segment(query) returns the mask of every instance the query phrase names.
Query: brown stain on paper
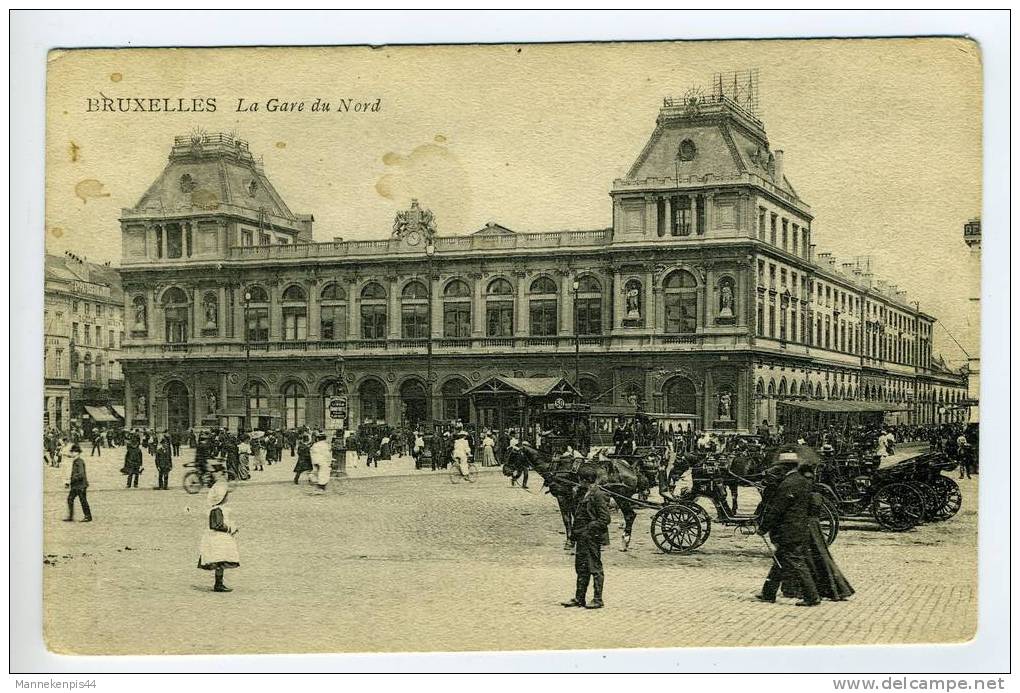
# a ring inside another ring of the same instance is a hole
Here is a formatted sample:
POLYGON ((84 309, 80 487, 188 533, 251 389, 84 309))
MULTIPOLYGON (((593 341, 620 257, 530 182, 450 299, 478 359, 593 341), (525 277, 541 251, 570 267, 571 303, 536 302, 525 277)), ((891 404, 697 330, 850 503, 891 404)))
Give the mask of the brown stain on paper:
POLYGON ((70 159, 72 163, 78 162, 80 158, 80 154, 81 147, 76 143, 72 140, 69 145, 70 155, 70 159))
POLYGON ((75 185, 75 195, 85 203, 91 198, 97 198, 110 197, 110 192, 104 192, 104 185, 99 181, 95 179, 83 179, 75 185))

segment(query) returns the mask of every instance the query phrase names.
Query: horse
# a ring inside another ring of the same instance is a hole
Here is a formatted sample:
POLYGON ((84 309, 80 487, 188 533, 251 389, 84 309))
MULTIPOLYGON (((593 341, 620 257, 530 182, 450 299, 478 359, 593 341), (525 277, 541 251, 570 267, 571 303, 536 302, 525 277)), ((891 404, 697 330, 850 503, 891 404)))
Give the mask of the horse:
POLYGON ((564 550, 571 550, 574 546, 572 539, 573 518, 575 501, 575 490, 578 486, 580 469, 587 467, 595 469, 597 476, 596 483, 609 493, 622 512, 625 522, 622 551, 626 551, 629 546, 633 524, 636 517, 634 496, 647 491, 653 485, 645 474, 624 460, 604 457, 597 460, 576 460, 552 456, 523 443, 519 448, 511 449, 502 468, 503 474, 509 477, 526 469, 533 470, 543 477, 544 484, 558 503, 566 535, 564 550))

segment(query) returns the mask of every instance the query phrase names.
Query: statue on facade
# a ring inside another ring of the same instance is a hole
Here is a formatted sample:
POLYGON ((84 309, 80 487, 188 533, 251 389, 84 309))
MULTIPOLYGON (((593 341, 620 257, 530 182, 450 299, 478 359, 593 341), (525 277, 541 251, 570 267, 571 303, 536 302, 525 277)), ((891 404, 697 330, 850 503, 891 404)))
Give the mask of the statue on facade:
POLYGON ((146 331, 146 307, 144 301, 137 301, 135 304, 135 309, 133 331, 146 331))
POLYGON ((217 410, 217 397, 215 391, 211 390, 207 390, 206 394, 207 408, 207 414, 214 414, 217 410))
POLYGON ((732 406, 732 400, 730 392, 722 392, 719 397, 719 409, 718 407, 719 420, 726 421, 732 420, 731 410, 732 406))
POLYGON ((724 281, 721 286, 720 291, 720 306, 719 317, 726 318, 732 318, 734 315, 733 307, 734 297, 733 287, 729 281, 724 281))
POLYGON ((636 282, 629 282, 626 288, 626 313, 625 318, 629 320, 640 320, 641 316, 640 305, 640 284, 636 282))
POLYGON ((205 320, 204 329, 217 329, 217 305, 214 297, 210 295, 205 296, 204 306, 205 320))
POLYGON ((137 397, 136 404, 137 416, 143 418, 147 417, 147 401, 145 395, 140 395, 137 397))

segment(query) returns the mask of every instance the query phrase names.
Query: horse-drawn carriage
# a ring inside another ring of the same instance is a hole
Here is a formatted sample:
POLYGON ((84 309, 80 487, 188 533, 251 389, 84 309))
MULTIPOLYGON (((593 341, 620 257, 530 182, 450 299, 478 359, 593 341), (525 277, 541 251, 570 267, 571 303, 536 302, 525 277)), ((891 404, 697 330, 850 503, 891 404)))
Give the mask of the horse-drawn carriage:
POLYGON ((942 521, 950 518, 958 512, 962 504, 962 497, 957 482, 941 473, 955 467, 956 463, 939 452, 923 454, 882 469, 872 459, 851 453, 825 456, 818 470, 822 491, 844 519, 873 519, 885 529, 893 531, 906 531, 926 521, 942 521))

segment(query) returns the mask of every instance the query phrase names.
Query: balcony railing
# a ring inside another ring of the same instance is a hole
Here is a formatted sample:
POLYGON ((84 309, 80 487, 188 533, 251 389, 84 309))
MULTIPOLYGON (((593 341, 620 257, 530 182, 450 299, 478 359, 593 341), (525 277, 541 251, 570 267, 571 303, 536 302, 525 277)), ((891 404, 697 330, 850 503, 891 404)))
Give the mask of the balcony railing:
MULTIPOLYGON (((470 337, 458 338, 438 337, 431 339, 434 352, 451 354, 479 351, 503 351, 524 350, 572 352, 576 348, 590 352, 611 351, 617 348, 624 350, 640 346, 694 346, 707 344, 727 348, 733 345, 733 336, 728 334, 723 342, 702 334, 656 334, 623 332, 614 334, 489 337, 470 337)), ((429 343, 428 338, 390 339, 274 340, 257 342, 231 341, 217 341, 164 344, 141 344, 125 343, 123 355, 143 358, 153 352, 167 354, 187 354, 197 357, 217 356, 232 357, 243 357, 245 353, 285 355, 291 353, 319 352, 322 356, 350 352, 386 352, 424 355, 429 343)))

